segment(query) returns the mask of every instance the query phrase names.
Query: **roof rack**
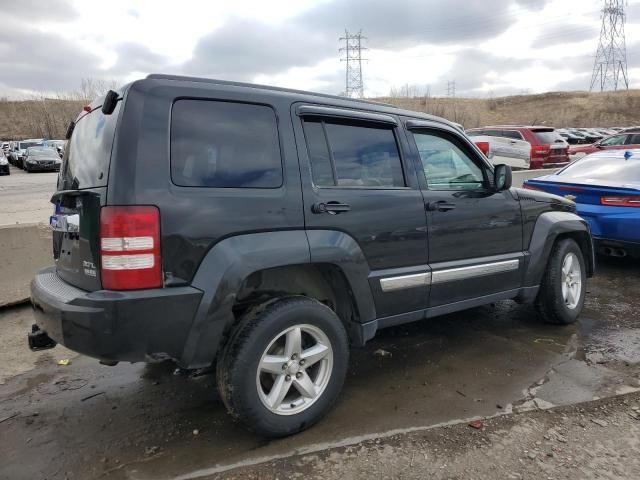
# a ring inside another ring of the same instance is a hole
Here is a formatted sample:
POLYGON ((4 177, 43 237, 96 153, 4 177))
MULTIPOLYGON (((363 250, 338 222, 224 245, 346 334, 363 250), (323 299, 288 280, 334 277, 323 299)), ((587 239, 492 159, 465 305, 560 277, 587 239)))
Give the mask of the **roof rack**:
POLYGON ((346 100, 362 103, 389 107, 399 109, 398 106, 388 103, 353 98, 307 91, 257 84, 256 84, 207 78, 165 74, 150 74, 145 78, 152 79, 204 83, 252 88, 307 95, 333 99, 346 100))

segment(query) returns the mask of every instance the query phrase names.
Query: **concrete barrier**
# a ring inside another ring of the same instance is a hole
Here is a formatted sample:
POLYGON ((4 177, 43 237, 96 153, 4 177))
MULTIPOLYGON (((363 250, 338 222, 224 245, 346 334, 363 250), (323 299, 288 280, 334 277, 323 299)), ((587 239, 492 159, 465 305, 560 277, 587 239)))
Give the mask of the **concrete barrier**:
POLYGON ((560 170, 561 169, 537 169, 535 170, 525 170, 513 171, 512 178, 512 183, 514 187, 521 187, 526 180, 552 174, 560 170))
POLYGON ((42 268, 53 265, 53 261, 51 231, 47 224, 27 224, 26 225, 0 226, 0 307, 19 303, 28 299, 30 295, 29 286, 35 272, 42 268))

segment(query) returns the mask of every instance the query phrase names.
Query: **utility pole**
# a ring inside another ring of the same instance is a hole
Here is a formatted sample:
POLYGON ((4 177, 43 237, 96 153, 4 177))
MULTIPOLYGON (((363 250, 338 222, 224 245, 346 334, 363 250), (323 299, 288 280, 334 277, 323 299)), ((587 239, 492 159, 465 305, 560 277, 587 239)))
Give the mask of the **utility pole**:
POLYGON ((344 53, 344 57, 340 60, 346 62, 346 74, 345 79, 346 83, 345 92, 345 96, 359 98, 363 98, 364 94, 364 86, 362 72, 362 61, 367 59, 362 59, 362 51, 368 49, 362 46, 362 41, 366 39, 360 31, 356 34, 350 34, 345 28, 345 36, 338 39, 346 45, 338 50, 344 53))
POLYGON ((591 80, 590 91, 596 90, 603 91, 609 90, 628 89, 629 85, 628 81, 626 47, 624 27, 626 21, 625 8, 625 0, 604 0, 604 7, 602 11, 602 22, 600 36, 591 80))

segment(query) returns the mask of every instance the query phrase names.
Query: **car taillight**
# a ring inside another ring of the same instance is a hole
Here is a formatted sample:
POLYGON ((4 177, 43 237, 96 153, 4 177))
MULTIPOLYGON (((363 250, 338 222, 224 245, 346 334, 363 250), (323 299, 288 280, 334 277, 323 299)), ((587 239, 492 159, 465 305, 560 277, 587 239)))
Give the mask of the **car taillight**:
POLYGON ((550 151, 551 151, 550 145, 546 144, 544 145, 533 145, 531 148, 531 159, 542 158, 546 158, 550 155, 550 151))
POLYGON ((531 185, 527 183, 524 183, 523 186, 524 189, 540 191, 544 191, 542 188, 531 185))
POLYGON ((113 290, 130 290, 162 287, 162 277, 160 243, 160 221, 158 208, 151 206, 108 206, 101 209, 100 220, 100 241, 101 273, 102 285, 104 289, 113 290))
POLYGON ((600 200, 601 205, 613 206, 628 207, 640 207, 640 196, 609 196, 605 197, 601 197, 600 200))
POLYGON ((479 142, 475 142, 476 146, 481 150, 486 157, 490 156, 489 155, 490 146, 489 142, 477 141, 479 142))

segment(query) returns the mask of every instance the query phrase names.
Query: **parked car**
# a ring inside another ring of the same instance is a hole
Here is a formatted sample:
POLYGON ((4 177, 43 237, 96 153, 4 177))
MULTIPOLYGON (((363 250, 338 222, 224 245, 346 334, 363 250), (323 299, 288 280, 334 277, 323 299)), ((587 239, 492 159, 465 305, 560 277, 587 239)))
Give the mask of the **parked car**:
POLYGON ((28 173, 36 171, 60 171, 61 161, 59 155, 54 147, 42 147, 29 147, 26 151, 23 161, 24 168, 28 173))
POLYGON ((42 146, 42 140, 33 139, 31 140, 17 141, 14 145, 14 149, 12 152, 12 160, 13 165, 23 169, 25 168, 24 163, 24 157, 28 148, 36 146, 42 146))
POLYGON ((503 126, 491 126, 471 129, 466 132, 470 136, 496 136, 524 140, 530 143, 531 147, 530 162, 529 169, 550 168, 557 168, 568 164, 570 161, 568 154, 569 145, 552 127, 530 126, 505 125, 503 126))
POLYGON ((473 136, 473 141, 494 165, 501 164, 505 164, 510 166, 514 169, 529 169, 531 153, 531 146, 528 142, 511 138, 487 136, 473 136))
POLYGON ((570 199, 577 204, 577 213, 589 222, 598 251, 604 254, 619 257, 632 256, 640 259, 640 149, 626 150, 617 150, 597 152, 586 156, 554 174, 525 181, 524 188, 560 195, 570 199))
POLYGON ((556 131, 569 145, 573 145, 584 144, 588 143, 584 136, 576 134, 565 129, 557 129, 556 131))
POLYGON ((620 150, 636 148, 640 148, 640 133, 620 133, 604 138, 592 144, 575 146, 571 146, 569 150, 569 154, 571 158, 576 159, 580 158, 588 154, 603 150, 620 150))
POLYGON ((584 130, 574 129, 576 128, 570 128, 572 129, 568 129, 571 133, 578 136, 582 136, 585 140, 584 144, 585 143, 590 144, 595 142, 601 139, 603 137, 602 136, 591 133, 584 130))
POLYGON ((10 169, 8 160, 2 150, 0 150, 0 175, 10 175, 10 169))
POLYGON ((3 142, 0 144, 0 148, 5 155, 5 156, 8 154, 10 146, 10 143, 8 142, 3 142))
POLYGON ((54 148, 58 154, 61 159, 64 155, 64 152, 66 141, 64 140, 48 140, 48 145, 54 148))
POLYGON ((38 272, 31 285, 31 297, 37 321, 28 337, 31 349, 50 348, 57 342, 108 364, 170 358, 186 369, 215 365, 219 395, 232 414, 261 435, 282 436, 300 431, 316 423, 335 403, 347 374, 350 345, 364 345, 380 328, 420 320, 504 299, 536 303, 544 321, 562 324, 574 323, 584 304, 586 280, 595 269, 588 223, 575 214, 575 204, 561 197, 511 188, 511 169, 505 165, 493 166, 458 127, 440 118, 365 101, 241 83, 152 74, 94 102, 75 120, 53 202, 55 207, 51 220, 55 266, 38 272))

